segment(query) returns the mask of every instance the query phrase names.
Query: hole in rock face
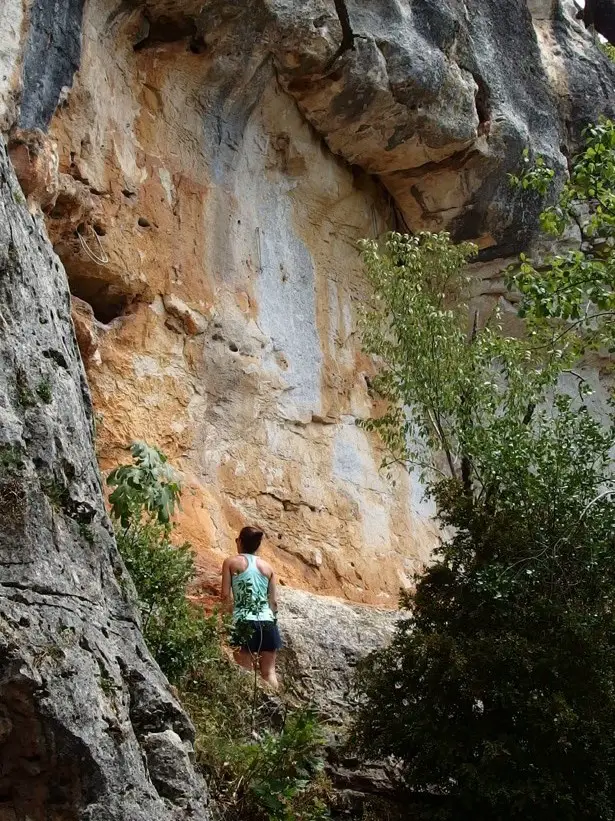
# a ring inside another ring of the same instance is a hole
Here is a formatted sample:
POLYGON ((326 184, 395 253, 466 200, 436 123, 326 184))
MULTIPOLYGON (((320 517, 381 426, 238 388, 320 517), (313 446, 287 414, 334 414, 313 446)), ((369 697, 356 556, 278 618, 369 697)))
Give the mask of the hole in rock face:
POLYGON ((144 217, 139 217, 138 220, 138 224, 140 227, 147 228, 151 227, 151 223, 144 217))
POLYGON ((136 295, 130 292, 122 291, 116 286, 98 279, 72 274, 68 271, 70 293, 88 303, 92 308, 95 318, 103 324, 108 324, 113 320, 125 314, 129 306, 135 301, 136 295))
POLYGON ((194 54, 200 55, 205 52, 207 48, 206 44, 202 35, 198 35, 193 37, 191 41, 189 46, 189 50, 194 54))
POLYGON ((229 346, 230 351, 234 352, 238 352, 238 346, 234 343, 230 343, 229 346))
POLYGON ((158 45, 173 43, 188 39, 192 42, 198 41, 199 37, 194 19, 184 16, 180 16, 175 19, 164 15, 154 20, 149 20, 149 29, 147 35, 133 46, 134 50, 137 51, 158 45))
POLYGON ((57 198, 49 215, 53 219, 60 219, 69 217, 75 208, 75 201, 73 197, 65 193, 60 193, 57 198))
POLYGON ((479 123, 483 124, 490 120, 491 116, 491 103, 489 90, 481 77, 474 75, 475 83, 476 81, 478 87, 475 97, 475 103, 476 109, 479 119, 479 123))

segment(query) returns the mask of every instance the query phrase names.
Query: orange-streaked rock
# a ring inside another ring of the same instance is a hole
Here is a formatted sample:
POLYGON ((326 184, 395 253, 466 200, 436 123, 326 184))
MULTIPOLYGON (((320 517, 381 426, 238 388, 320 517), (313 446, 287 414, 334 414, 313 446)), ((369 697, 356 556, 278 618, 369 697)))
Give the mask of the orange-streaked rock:
MULTIPOLYGON (((202 591, 215 589, 222 559, 234 549, 234 533, 248 521, 260 525, 268 535, 263 550, 275 565, 281 584, 393 607, 400 589, 428 557, 436 536, 415 481, 400 471, 395 488, 379 474, 379 444, 355 424, 373 410, 365 378, 373 367, 361 353, 357 331, 357 308, 367 294, 355 241, 385 229, 392 219, 388 195, 364 174, 353 173, 329 152, 270 74, 244 125, 238 143, 218 145, 211 145, 203 123, 215 81, 215 64, 176 46, 135 51, 117 30, 112 44, 104 39, 93 7, 74 90, 51 124, 62 174, 72 175, 94 192, 92 216, 107 264, 93 262, 56 211, 48 215, 49 231, 66 265, 74 294, 93 305, 90 314, 77 302, 72 309, 98 417, 98 455, 105 470, 128 458, 127 445, 140 438, 160 446, 186 478, 178 535, 195 546, 202 591), (103 71, 115 93, 112 104, 98 95, 96 84, 103 71)), ((91 232, 85 236, 96 255, 102 253, 91 232)))

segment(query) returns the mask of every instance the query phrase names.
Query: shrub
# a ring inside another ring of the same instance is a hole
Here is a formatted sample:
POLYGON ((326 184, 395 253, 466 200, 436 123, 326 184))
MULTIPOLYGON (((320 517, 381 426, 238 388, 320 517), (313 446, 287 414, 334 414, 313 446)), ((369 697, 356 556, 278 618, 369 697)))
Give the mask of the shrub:
POLYGON ((201 746, 202 754, 206 754, 213 790, 225 819, 241 818, 250 821, 322 821, 330 816, 327 809, 328 783, 324 775, 324 737, 314 714, 308 709, 296 711, 287 717, 281 731, 264 730, 254 738, 237 740, 237 728, 233 739, 218 737, 218 743, 212 754, 212 747, 209 743, 201 746))
POLYGON ((141 525, 144 519, 156 521, 169 528, 171 518, 179 501, 181 488, 178 476, 169 464, 167 458, 160 450, 138 441, 131 446, 133 464, 123 465, 110 472, 106 482, 114 489, 109 498, 112 516, 124 529, 141 525))
POLYGON ((369 658, 362 666, 357 685, 364 699, 355 730, 362 750, 371 755, 391 755, 402 761, 401 783, 423 805, 421 818, 434 819, 582 819, 615 818, 611 785, 615 778, 615 752, 612 741, 615 730, 615 616, 611 607, 615 590, 614 532, 615 505, 600 493, 601 484, 608 475, 608 452, 613 440, 588 416, 564 405, 560 411, 540 413, 533 425, 533 436, 521 450, 512 438, 509 451, 492 456, 498 479, 497 497, 472 499, 455 479, 440 482, 435 490, 441 522, 456 533, 442 544, 435 561, 402 602, 411 615, 399 624, 392 647, 369 658))
POLYGON ((179 684, 183 678, 210 660, 220 658, 223 625, 217 615, 206 617, 201 608, 189 602, 186 597, 186 588, 195 576, 194 560, 189 544, 184 544, 176 547, 170 542, 167 528, 154 522, 148 522, 118 530, 117 537, 118 546, 138 593, 144 638, 158 664, 172 683, 179 684))

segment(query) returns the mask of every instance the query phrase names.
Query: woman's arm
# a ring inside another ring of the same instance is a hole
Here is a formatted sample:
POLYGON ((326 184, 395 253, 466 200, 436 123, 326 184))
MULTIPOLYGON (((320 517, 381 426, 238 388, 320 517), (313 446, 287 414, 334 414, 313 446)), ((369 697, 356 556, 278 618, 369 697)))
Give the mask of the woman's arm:
POLYGON ((231 613, 233 609, 231 576, 230 561, 228 558, 224 560, 222 568, 222 580, 221 589, 222 607, 225 612, 231 613))
POLYGON ((277 614, 278 605, 277 600, 277 590, 276 586, 275 575, 272 570, 271 575, 269 579, 268 592, 268 598, 269 604, 274 614, 277 614))

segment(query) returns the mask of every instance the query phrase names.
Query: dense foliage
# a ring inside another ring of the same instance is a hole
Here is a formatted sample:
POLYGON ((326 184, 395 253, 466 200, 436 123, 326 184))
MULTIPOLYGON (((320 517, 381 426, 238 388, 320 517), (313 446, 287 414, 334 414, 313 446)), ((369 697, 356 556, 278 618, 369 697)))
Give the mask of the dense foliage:
POLYGON ((586 412, 578 413, 562 400, 560 407, 536 413, 531 436, 520 437, 514 430, 502 449, 492 454, 490 492, 478 498, 467 495, 457 480, 442 480, 434 490, 442 523, 455 529, 411 595, 404 598, 411 615, 399 625, 392 647, 367 659, 357 682, 364 697, 356 734, 363 750, 372 755, 393 755, 402 761, 401 778, 405 788, 428 799, 423 817, 431 819, 614 819, 615 749, 615 618, 612 608, 615 579, 614 545, 615 507, 598 489, 608 474, 608 452, 613 440, 586 412))
POLYGON ((193 555, 188 543, 176 547, 171 541, 172 528, 171 519, 181 493, 179 478, 161 452, 137 441, 132 447, 133 463, 119 467, 110 473, 107 482, 114 489, 110 496, 111 512, 116 525, 116 535, 119 548, 138 594, 144 637, 152 653, 169 679, 176 683, 211 659, 220 657, 220 623, 217 617, 205 617, 202 609, 191 604, 186 597, 186 588, 195 576, 193 555))
MULTIPOLYGON (((452 245, 446 234, 408 237, 393 234, 383 243, 366 242, 362 250, 375 297, 364 318, 364 344, 381 365, 372 387, 387 400, 389 411, 366 425, 380 433, 392 460, 419 467, 445 530, 435 561, 401 602, 408 610, 389 649, 372 654, 361 666, 356 684, 360 700, 354 738, 364 755, 394 757, 410 805, 409 816, 430 821, 615 819, 615 522, 610 454, 615 439, 605 408, 600 419, 593 414, 587 382, 580 373, 571 396, 564 391, 562 377, 580 350, 605 338, 609 326, 592 324, 588 298, 606 313, 614 304, 610 249, 599 258, 589 245, 536 267, 525 260, 516 280, 522 292, 522 309, 529 322, 525 339, 505 338, 494 316, 486 320, 467 312, 463 266, 472 248, 452 245)), ((588 131, 588 145, 572 171, 570 183, 544 221, 556 221, 584 192, 591 201, 584 231, 597 231, 608 246, 612 189, 612 124, 603 123, 588 131)))
POLYGON ((509 285, 518 290, 522 298, 520 314, 531 328, 549 332, 551 340, 558 345, 572 339, 583 348, 614 348, 615 320, 615 122, 605 119, 585 130, 585 146, 572 165, 570 177, 559 194, 556 204, 546 209, 540 217, 544 232, 560 237, 572 222, 584 239, 579 247, 549 256, 538 264, 523 255, 520 266, 514 266, 510 273, 509 285))
POLYGON ((196 575, 190 544, 174 545, 172 518, 181 496, 180 479, 161 452, 139 441, 132 446, 133 463, 119 467, 109 475, 111 514, 116 526, 117 543, 138 595, 144 636, 150 650, 169 680, 175 685, 197 728, 197 756, 206 776, 221 818, 241 818, 247 821, 321 821, 327 817, 326 804, 327 784, 323 774, 324 737, 313 713, 301 709, 281 717, 275 730, 270 701, 255 689, 256 681, 232 662, 226 645, 231 623, 216 613, 208 617, 186 598, 187 587, 196 575))
POLYGON ((462 274, 463 266, 476 249, 471 244, 453 245, 448 234, 421 233, 413 237, 392 233, 381 244, 370 240, 362 244, 366 271, 374 289, 374 303, 367 308, 363 324, 363 346, 381 365, 371 384, 373 391, 387 401, 387 412, 363 422, 364 427, 378 432, 387 448, 389 461, 416 466, 431 479, 435 472, 487 490, 492 464, 494 449, 484 444, 495 441, 504 418, 511 427, 506 435, 522 437, 530 432, 525 420, 563 366, 563 352, 546 351, 529 341, 502 336, 496 314, 479 327, 476 314, 468 323, 468 279, 462 274))

